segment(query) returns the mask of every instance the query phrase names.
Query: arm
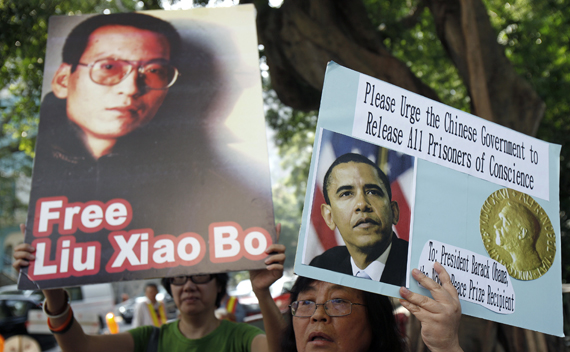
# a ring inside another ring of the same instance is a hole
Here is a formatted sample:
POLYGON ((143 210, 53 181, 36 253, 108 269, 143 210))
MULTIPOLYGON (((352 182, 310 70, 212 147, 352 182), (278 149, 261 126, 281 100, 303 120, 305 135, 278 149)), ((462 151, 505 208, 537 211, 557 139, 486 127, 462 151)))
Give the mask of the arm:
MULTIPOLYGON (((81 346, 81 350, 87 352, 96 352, 100 351, 115 352, 134 351, 134 341, 132 337, 129 333, 125 333, 113 335, 102 335, 96 336, 86 335, 78 322, 74 320, 70 329, 66 332, 62 334, 55 334, 56 340, 63 351, 77 351, 77 346, 81 346)), ((67 307, 67 303, 65 293, 63 289, 48 289, 42 291, 46 298, 47 310, 51 315, 58 315, 64 312, 67 307)), ((18 271, 23 267, 27 267, 30 261, 36 260, 34 255, 35 249, 30 245, 25 243, 19 245, 15 248, 14 255, 15 261, 12 266, 18 271)), ((64 324, 67 316, 55 319, 50 318, 50 324, 56 329, 64 324)), ((25 232, 25 226, 20 225, 22 232, 25 232)))
POLYGON ((461 308, 457 292, 455 288, 452 284, 449 275, 440 263, 436 262, 434 267, 442 284, 441 286, 431 279, 427 277, 417 269, 413 269, 412 276, 424 287, 430 290, 433 299, 427 297, 410 291, 404 287, 400 287, 400 295, 405 299, 400 299, 400 303, 413 314, 421 323, 421 334, 423 340, 431 352, 461 352, 463 351, 459 345, 458 332, 461 315, 461 308))
MULTIPOLYGON (((281 337, 286 325, 282 314, 270 294, 269 287, 278 279, 283 275, 283 265, 285 258, 285 246, 281 244, 273 244, 266 249, 267 254, 274 253, 264 261, 268 267, 265 269, 250 271, 250 277, 254 293, 258 299, 263 319, 266 335, 258 335, 253 339, 251 352, 265 352, 267 351, 276 352, 280 351, 281 337)), ((277 227, 278 237, 280 232, 280 223, 277 227)))

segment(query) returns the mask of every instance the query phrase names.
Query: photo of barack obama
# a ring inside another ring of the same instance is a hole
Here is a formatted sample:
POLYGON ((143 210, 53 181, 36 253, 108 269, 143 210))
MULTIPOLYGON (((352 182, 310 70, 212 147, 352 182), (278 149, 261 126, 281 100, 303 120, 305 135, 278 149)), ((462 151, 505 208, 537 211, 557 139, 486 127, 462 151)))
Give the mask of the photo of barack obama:
POLYGON ((338 229, 346 246, 335 246, 312 259, 309 265, 354 276, 399 286, 405 285, 408 248, 408 242, 397 237, 392 227, 398 223, 400 216, 400 209, 398 203, 392 199, 392 192, 388 178, 378 165, 366 157, 356 153, 347 153, 339 157, 330 165, 323 179, 323 190, 325 203, 320 205, 321 215, 328 227, 332 230, 338 229))

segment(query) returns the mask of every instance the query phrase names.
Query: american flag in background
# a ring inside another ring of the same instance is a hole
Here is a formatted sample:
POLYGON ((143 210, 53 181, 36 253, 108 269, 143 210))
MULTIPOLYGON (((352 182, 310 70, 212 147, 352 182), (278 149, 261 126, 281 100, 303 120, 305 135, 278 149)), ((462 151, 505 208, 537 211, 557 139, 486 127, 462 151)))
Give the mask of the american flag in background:
POLYGON ((358 153, 377 163, 390 179, 392 194, 392 199, 398 203, 400 210, 400 219, 394 230, 397 236, 402 239, 409 240, 410 230, 411 211, 413 198, 413 175, 414 157, 384 148, 340 134, 323 129, 316 173, 316 181, 310 218, 311 222, 309 226, 304 249, 303 263, 308 264, 311 259, 332 247, 345 244, 338 230, 333 231, 328 228, 321 215, 320 205, 325 203, 322 187, 324 176, 330 165, 340 156, 347 153, 358 153))

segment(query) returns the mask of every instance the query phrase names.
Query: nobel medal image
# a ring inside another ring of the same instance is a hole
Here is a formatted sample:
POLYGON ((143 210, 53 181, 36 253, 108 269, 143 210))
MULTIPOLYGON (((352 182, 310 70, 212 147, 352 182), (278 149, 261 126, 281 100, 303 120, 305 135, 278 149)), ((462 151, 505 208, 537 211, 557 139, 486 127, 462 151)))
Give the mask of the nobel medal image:
POLYGON ((551 268, 556 252, 556 240, 555 233, 550 220, 543 208, 530 195, 510 189, 506 188, 495 191, 489 196, 482 206, 480 216, 480 229, 483 242, 490 257, 505 265, 510 276, 520 280, 534 280, 545 274, 551 268))

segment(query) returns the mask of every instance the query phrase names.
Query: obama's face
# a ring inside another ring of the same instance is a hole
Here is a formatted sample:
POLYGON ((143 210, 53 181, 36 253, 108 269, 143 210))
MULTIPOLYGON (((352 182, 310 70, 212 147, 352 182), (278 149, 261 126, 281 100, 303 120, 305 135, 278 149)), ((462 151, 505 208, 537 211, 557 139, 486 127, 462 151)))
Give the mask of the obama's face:
POLYGON ((97 29, 89 37, 88 43, 74 71, 70 65, 65 63, 60 66, 52 82, 53 94, 62 99, 67 99, 67 117, 79 126, 88 139, 111 140, 124 136, 148 122, 153 118, 160 107, 167 93, 167 87, 160 89, 150 89, 146 83, 151 75, 156 73, 155 63, 161 67, 168 67, 170 58, 170 49, 168 39, 162 34, 129 26, 109 25, 97 29), (131 68, 117 83, 112 84, 108 81, 104 81, 101 75, 107 75, 114 70, 118 70, 120 65, 131 68))
POLYGON ((393 224, 397 224, 399 217, 399 209, 396 202, 390 200, 386 186, 381 180, 375 168, 369 164, 354 162, 337 164, 331 172, 328 190, 330 205, 324 203, 321 207, 322 216, 331 230, 338 228, 348 249, 357 248, 361 251, 370 252, 387 246, 391 239, 393 224))

